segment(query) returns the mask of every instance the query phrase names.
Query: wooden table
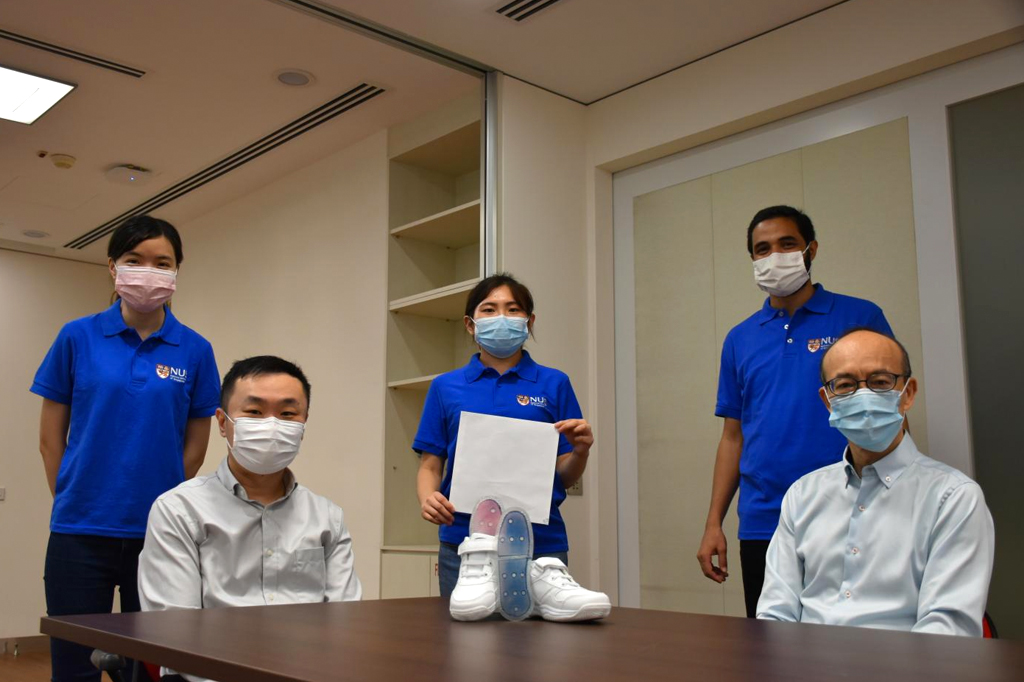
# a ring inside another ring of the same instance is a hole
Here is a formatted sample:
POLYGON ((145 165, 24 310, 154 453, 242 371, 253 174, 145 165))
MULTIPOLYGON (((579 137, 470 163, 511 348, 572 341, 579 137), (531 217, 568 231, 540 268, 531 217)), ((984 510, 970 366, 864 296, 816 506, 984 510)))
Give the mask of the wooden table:
POLYGON ((533 619, 518 623, 494 620, 472 623, 453 622, 440 598, 436 598, 42 618, 42 633, 225 682, 334 681, 345 680, 449 682, 626 681, 676 680, 781 682, 847 680, 859 682, 1024 681, 1024 643, 838 627, 762 622, 736 618, 615 607, 604 622, 561 625, 533 619))

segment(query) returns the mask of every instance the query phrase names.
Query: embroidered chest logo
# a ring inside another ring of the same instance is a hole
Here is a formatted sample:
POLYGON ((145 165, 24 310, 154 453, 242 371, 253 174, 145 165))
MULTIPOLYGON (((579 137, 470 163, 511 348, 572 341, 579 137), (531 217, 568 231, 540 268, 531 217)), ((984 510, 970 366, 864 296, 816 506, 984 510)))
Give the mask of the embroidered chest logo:
POLYGON ((176 368, 161 364, 156 364, 156 373, 159 378, 164 379, 170 378, 172 380, 181 383, 185 383, 187 380, 187 370, 176 368))
POLYGON ((810 353, 815 353, 822 349, 826 349, 836 341, 836 337, 830 336, 807 340, 807 348, 810 353))
POLYGON ((547 401, 546 397, 537 397, 522 395, 517 395, 517 402, 522 406, 542 407, 541 408, 547 407, 547 401))

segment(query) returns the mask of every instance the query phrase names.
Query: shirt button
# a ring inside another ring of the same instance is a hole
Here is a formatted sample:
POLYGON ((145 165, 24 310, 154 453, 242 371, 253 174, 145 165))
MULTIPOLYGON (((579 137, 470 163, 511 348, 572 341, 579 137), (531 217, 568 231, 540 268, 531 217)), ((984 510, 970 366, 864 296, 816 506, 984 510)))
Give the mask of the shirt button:
POLYGON ((860 549, 855 547, 851 550, 854 555, 859 554, 860 549))
POLYGON ((851 591, 848 590, 844 592, 844 596, 848 599, 849 599, 853 596, 852 595, 851 591))
POLYGON ((789 328, 789 324, 785 324, 787 325, 784 325, 784 329, 788 330, 789 328))
POLYGON ((891 482, 891 480, 892 480, 890 476, 886 476, 885 479, 886 482, 891 482))
POLYGON ((864 512, 866 509, 867 508, 863 505, 859 505, 858 507, 859 511, 864 512))
MULTIPOLYGON (((269 595, 268 596, 268 601, 273 602, 275 598, 276 597, 272 594, 271 594, 269 595)), ((846 594, 849 595, 849 593, 846 594)))
POLYGON ((269 557, 273 555, 273 550, 271 549, 267 549, 265 553, 267 557, 269 557))
POLYGON ((782 317, 784 314, 784 312, 780 310, 777 314, 778 317, 782 317))
POLYGON ((788 340, 787 338, 787 343, 790 343, 790 345, 793 341, 792 337, 791 339, 790 337, 788 340))

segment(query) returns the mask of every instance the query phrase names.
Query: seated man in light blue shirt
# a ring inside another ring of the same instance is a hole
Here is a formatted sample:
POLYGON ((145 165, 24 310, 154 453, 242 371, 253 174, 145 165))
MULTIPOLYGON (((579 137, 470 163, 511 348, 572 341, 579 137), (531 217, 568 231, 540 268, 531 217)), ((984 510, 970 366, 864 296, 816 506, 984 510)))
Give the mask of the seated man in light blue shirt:
POLYGON ((871 330, 859 329, 845 333, 822 358, 822 399, 831 412, 829 422, 849 440, 843 460, 797 479, 783 498, 781 520, 768 548, 765 581, 757 609, 757 618, 974 636, 980 636, 993 564, 994 526, 980 487, 963 473, 922 454, 904 427, 905 414, 913 404, 917 389, 906 351, 895 339, 871 330))
POLYGON ((259 356, 236 362, 224 378, 217 418, 229 453, 214 474, 189 480, 159 497, 151 508, 145 541, 139 560, 139 591, 142 611, 358 600, 362 588, 354 570, 352 544, 340 507, 297 483, 288 466, 298 453, 309 413, 310 385, 300 367, 274 356, 259 356))

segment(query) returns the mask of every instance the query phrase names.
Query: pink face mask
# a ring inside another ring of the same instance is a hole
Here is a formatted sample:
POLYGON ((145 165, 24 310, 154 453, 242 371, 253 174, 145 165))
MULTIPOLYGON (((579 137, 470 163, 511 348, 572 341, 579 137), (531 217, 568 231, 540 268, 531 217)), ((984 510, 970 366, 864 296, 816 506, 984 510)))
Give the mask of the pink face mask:
POLYGON ((152 312, 170 300, 176 288, 176 272, 155 268, 135 266, 116 266, 115 291, 131 308, 139 312, 146 313, 152 312))

